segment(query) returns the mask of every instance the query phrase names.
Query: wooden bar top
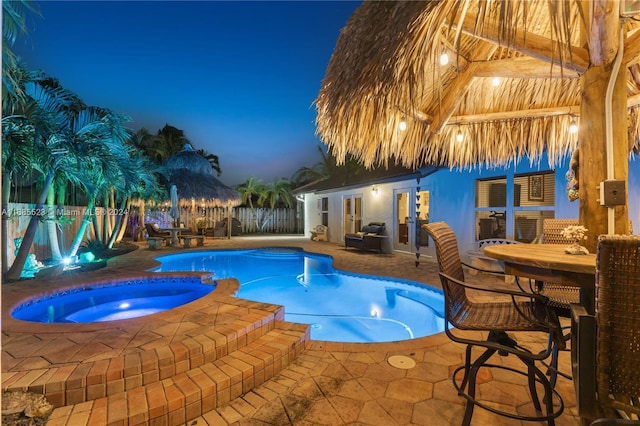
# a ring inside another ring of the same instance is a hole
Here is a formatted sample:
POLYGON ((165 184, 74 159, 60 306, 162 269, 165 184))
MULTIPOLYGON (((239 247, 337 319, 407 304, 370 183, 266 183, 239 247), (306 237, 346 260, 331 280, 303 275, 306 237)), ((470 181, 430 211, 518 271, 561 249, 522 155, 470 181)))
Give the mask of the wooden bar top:
POLYGON ((575 255, 565 254, 564 249, 568 246, 565 244, 512 244, 508 245, 495 245, 484 247, 484 255, 509 263, 521 265, 529 267, 592 275, 595 275, 596 254, 580 255, 575 255))

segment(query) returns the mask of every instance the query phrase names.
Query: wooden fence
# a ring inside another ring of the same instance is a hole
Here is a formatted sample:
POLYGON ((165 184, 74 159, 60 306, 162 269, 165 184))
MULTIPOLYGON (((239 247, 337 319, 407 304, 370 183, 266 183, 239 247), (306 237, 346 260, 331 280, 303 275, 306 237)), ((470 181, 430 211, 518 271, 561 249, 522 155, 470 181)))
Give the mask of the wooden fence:
MULTIPOLYGON (((23 237, 30 221, 33 216, 37 216, 41 218, 30 252, 36 255, 36 259, 40 261, 51 258, 51 249, 48 231, 48 222, 46 214, 49 210, 46 206, 40 211, 35 211, 35 204, 19 203, 9 203, 7 212, 3 212, 2 220, 8 220, 8 228, 7 235, 1 238, 7 238, 8 262, 10 266, 15 258, 19 238, 23 237)), ((55 215, 59 219, 64 217, 65 221, 56 223, 59 245, 63 253, 69 250, 75 236, 80 227, 86 208, 85 206, 65 206, 55 208, 55 215)), ((99 206, 96 210, 96 218, 99 226, 103 226, 104 214, 105 210, 99 206)), ((87 227, 84 241, 94 239, 93 225, 87 227)))
MULTIPOLYGON (((301 234, 304 232, 304 228, 302 208, 256 209, 242 208, 231 208, 231 217, 239 220, 243 234, 266 233, 301 234)), ((229 213, 226 208, 217 207, 215 208, 199 208, 193 209, 182 208, 180 212, 180 221, 184 226, 194 229, 201 220, 207 228, 215 227, 217 223, 228 217, 229 213)), ((145 222, 156 222, 162 227, 172 226, 174 220, 169 214, 169 208, 152 209, 146 208, 145 213, 145 222)))
MULTIPOLYGON (((264 209, 232 208, 231 217, 238 219, 241 225, 242 234, 265 233, 300 234, 304 233, 304 227, 302 209, 264 209), (265 221, 265 226, 260 230, 256 224, 255 216, 265 221)), ((47 226, 48 222, 42 212, 35 212, 35 204, 19 203, 9 203, 7 212, 3 212, 2 220, 8 220, 8 230, 7 235, 1 238, 7 238, 8 262, 10 266, 15 258, 17 239, 23 236, 32 216, 37 215, 42 217, 31 250, 39 261, 51 259, 51 251, 47 226)), ((55 212, 58 219, 63 217, 67 220, 56 225, 60 245, 63 255, 69 250, 72 242, 80 226, 86 207, 82 206, 65 206, 56 208, 55 212)), ((229 216, 229 211, 225 208, 198 208, 193 211, 189 209, 182 209, 180 219, 184 225, 194 229, 198 220, 204 220, 208 227, 214 227, 216 223, 229 216)), ((147 209, 145 211, 145 222, 156 222, 162 227, 172 226, 173 219, 169 214, 169 209, 147 209)), ((127 218, 127 229, 124 238, 134 238, 135 230, 141 223, 137 210, 132 210, 127 218)), ((105 209, 97 206, 96 215, 98 226, 102 227, 105 216, 105 209)), ((87 229, 84 238, 85 243, 96 238, 92 223, 87 229)))

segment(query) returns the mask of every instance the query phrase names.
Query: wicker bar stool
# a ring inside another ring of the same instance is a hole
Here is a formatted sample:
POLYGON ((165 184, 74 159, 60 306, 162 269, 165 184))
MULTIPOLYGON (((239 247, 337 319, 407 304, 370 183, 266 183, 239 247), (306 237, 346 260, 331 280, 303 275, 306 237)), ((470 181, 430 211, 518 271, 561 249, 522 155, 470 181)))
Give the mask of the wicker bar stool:
POLYGON ((620 424, 639 424, 640 408, 640 235, 601 235, 598 240, 596 267, 596 315, 589 315, 582 306, 572 305, 572 362, 578 414, 585 419, 601 418, 592 423, 597 425, 620 424))
MULTIPOLYGON (((548 297, 550 306, 556 308, 559 315, 569 317, 570 315, 570 304, 575 303, 580 303, 579 287, 569 286, 553 283, 544 282, 539 284, 539 292, 548 297)), ((578 219, 545 219, 543 222, 543 244, 569 244, 573 242, 564 237, 561 233, 563 229, 569 226, 575 226, 579 225, 578 219)))
POLYGON ((421 226, 434 239, 440 276, 445 298, 445 331, 450 340, 467 345, 464 364, 454 371, 452 379, 458 394, 468 400, 462 425, 470 425, 474 407, 478 406, 494 413, 515 419, 529 421, 546 421, 550 425, 554 425, 554 419, 560 415, 564 408, 563 401, 545 374, 537 367, 536 363, 549 358, 558 345, 564 343, 559 323, 554 311, 548 306, 546 297, 533 293, 498 289, 465 283, 463 270, 455 234, 445 222, 436 222, 421 226), (476 398, 476 376, 480 368, 495 368, 507 370, 526 376, 529 390, 537 415, 528 416, 499 410, 476 398), (546 333, 547 343, 543 350, 536 352, 520 345, 509 333, 520 331, 546 333), (504 365, 492 364, 488 362, 495 353, 501 356, 513 355, 522 361, 525 369, 519 370, 504 365), (494 299, 500 296, 507 296, 507 300, 483 303, 474 301, 467 297, 468 289, 488 294, 494 299), (457 329, 488 332, 488 337, 475 339, 464 337, 452 330, 452 326, 457 329), (540 402, 536 387, 537 383, 541 384, 544 390, 543 400, 544 412, 540 402), (481 347, 486 350, 472 361, 472 351, 473 347, 481 347), (465 372, 460 384, 456 378, 458 371, 465 372), (557 400, 557 405, 554 404, 554 396, 557 400))

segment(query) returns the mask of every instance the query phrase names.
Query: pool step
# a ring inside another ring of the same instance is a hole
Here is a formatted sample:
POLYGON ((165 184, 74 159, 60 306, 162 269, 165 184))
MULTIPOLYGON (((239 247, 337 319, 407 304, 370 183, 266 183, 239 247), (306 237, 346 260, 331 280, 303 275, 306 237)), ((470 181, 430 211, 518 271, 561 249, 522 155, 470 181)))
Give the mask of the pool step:
POLYGON ((180 425, 220 406, 248 392, 274 376, 289 365, 304 349, 305 343, 309 338, 308 326, 280 321, 275 321, 275 327, 257 339, 230 352, 226 355, 210 361, 206 360, 198 366, 174 374, 169 377, 109 395, 84 402, 57 408, 53 412, 48 424, 53 425, 59 424, 88 425, 126 425, 147 424, 180 425))

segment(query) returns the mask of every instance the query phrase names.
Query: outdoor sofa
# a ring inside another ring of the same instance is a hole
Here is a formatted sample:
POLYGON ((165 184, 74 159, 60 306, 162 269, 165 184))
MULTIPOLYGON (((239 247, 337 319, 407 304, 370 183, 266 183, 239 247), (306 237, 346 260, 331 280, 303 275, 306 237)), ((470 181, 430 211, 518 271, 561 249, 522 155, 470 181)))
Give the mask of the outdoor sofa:
POLYGON ((381 253, 383 240, 386 238, 383 234, 385 230, 385 223, 379 222, 370 222, 368 225, 364 226, 360 232, 345 234, 345 248, 350 247, 356 248, 362 250, 375 250, 381 253))

